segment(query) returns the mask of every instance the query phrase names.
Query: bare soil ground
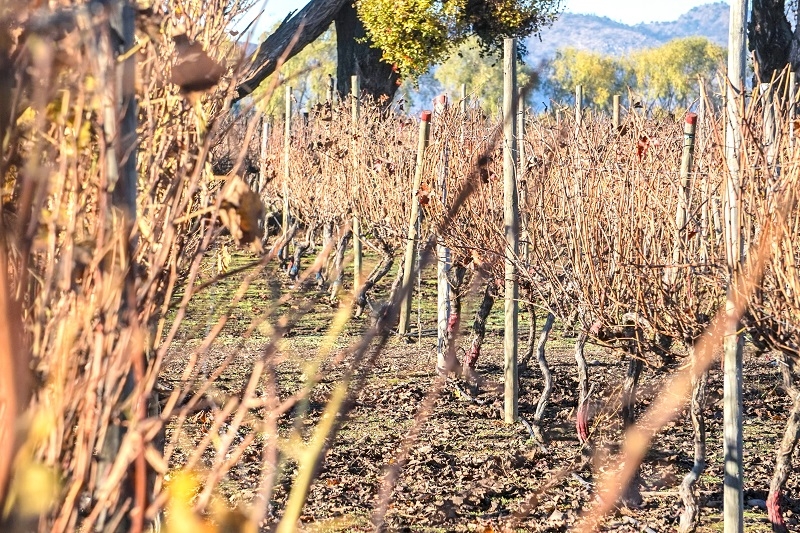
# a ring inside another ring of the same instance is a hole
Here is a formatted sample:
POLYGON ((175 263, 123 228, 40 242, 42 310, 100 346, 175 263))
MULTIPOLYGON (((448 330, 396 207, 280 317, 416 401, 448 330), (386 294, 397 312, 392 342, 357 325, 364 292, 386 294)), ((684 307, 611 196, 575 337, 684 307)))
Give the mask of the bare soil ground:
MULTIPOLYGON (((445 387, 401 471, 386 517, 385 531, 566 531, 593 502, 593 483, 619 437, 619 389, 628 362, 608 350, 589 346, 587 355, 594 389, 593 452, 580 447, 574 427, 578 382, 570 338, 562 338, 557 329, 547 350, 556 385, 543 424, 547 450, 542 450, 522 424, 507 425, 501 420, 502 392, 485 385, 477 396, 483 404, 472 402, 451 385, 445 387)), ((423 401, 435 381, 435 337, 413 338, 412 342, 393 338, 380 356, 333 446, 311 491, 302 518, 310 530, 341 531, 372 531, 370 519, 387 465, 393 464, 423 401)), ((263 328, 247 338, 241 337, 251 319, 266 308, 268 297, 288 289, 298 291, 282 311, 310 307, 280 346, 277 380, 283 398, 301 388, 306 362, 316 359, 322 336, 335 310, 316 289, 292 289, 284 274, 271 270, 251 288, 204 364, 210 370, 231 353, 235 361, 217 381, 213 396, 220 401, 243 390, 254 361, 261 356, 269 331, 263 328)), ((770 357, 747 352, 745 359, 745 514, 747 531, 770 531, 764 506, 776 448, 782 435, 789 401, 780 383, 779 370, 770 357)), ((603 525, 605 531, 675 531, 681 507, 676 488, 692 464, 691 423, 685 409, 657 438, 641 469, 643 504, 637 508, 619 508, 603 525)), ((722 380, 718 365, 710 372, 708 410, 708 466, 698 485, 702 514, 700 532, 721 531, 722 487, 722 380)), ((257 494, 263 440, 258 437, 220 485, 217 497, 232 506, 249 503, 257 494)), ((226 298, 224 285, 206 301, 198 301, 162 379, 167 384, 177 382, 190 351, 226 298)), ((502 383, 502 353, 501 304, 492 316, 479 370, 489 383, 502 383)), ((300 432, 308 435, 348 362, 346 358, 340 365, 328 364, 324 379, 313 390, 300 432)), ((212 424, 207 411, 194 415, 177 436, 168 431, 178 444, 170 465, 178 469, 212 424)), ((541 376, 536 366, 521 373, 520 415, 531 420, 541 389, 541 376)), ((297 467, 287 449, 283 472, 277 485, 266 531, 279 519, 297 467)), ((638 413, 646 409, 664 381, 665 373, 645 369, 641 380, 638 413)), ((800 531, 800 474, 794 473, 787 486, 787 525, 800 531)), ((433 282, 423 283, 423 299, 415 303, 423 329, 435 327, 432 300, 433 282)), ((352 321, 336 344, 342 348, 353 342, 369 318, 352 321)), ((296 423, 293 412, 281 419, 282 436, 288 435, 296 423)), ((466 321, 462 345, 466 345, 470 320, 466 321)), ((470 302, 465 316, 469 319, 476 302, 470 302)), ((241 427, 241 436, 257 428, 241 427)))

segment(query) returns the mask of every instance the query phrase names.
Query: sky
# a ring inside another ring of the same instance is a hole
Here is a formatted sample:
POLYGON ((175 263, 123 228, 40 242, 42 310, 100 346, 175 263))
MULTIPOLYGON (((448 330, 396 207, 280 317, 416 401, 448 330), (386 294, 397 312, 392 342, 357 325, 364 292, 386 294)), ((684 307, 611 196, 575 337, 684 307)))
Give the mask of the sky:
MULTIPOLYGON (((573 0, 563 0, 562 4, 566 11, 581 14, 592 14, 607 17, 626 24, 635 24, 644 22, 667 21, 674 20, 693 7, 720 0, 573 0)), ((305 0, 268 0, 265 6, 265 11, 258 28, 265 28, 283 19, 291 11, 300 9, 308 2, 305 0)), ((259 9, 253 8, 253 14, 257 13, 259 9)))
MULTIPOLYGON (((701 5, 714 2, 720 0, 658 0, 654 1, 630 0, 565 0, 566 11, 582 14, 591 14, 608 17, 616 21, 631 25, 641 23, 674 20, 692 8, 701 5)), ((288 0, 275 0, 279 1, 290 1, 288 0)))

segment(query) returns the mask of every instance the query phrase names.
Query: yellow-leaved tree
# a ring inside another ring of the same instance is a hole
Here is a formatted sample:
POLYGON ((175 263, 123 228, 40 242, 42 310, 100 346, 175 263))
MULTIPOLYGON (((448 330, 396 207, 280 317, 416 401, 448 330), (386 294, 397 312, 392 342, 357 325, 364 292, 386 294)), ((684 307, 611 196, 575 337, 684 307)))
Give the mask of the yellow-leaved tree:
POLYGON ((633 52, 628 58, 618 58, 588 51, 569 48, 559 50, 550 64, 549 74, 546 82, 548 91, 555 101, 573 99, 575 85, 582 85, 586 102, 598 108, 609 109, 614 94, 626 94, 628 87, 644 98, 646 104, 669 109, 679 106, 688 107, 699 95, 699 79, 713 79, 723 65, 726 50, 703 37, 689 37, 673 40, 661 46, 633 52))
MULTIPOLYGON (((394 64, 401 74, 415 77, 424 73, 430 66, 447 60, 461 45, 471 38, 484 54, 489 55, 502 51, 503 39, 509 37, 526 37, 552 22, 559 4, 558 0, 456 0, 452 1, 430 0, 359 0, 356 5, 359 16, 374 46, 382 50, 383 60, 394 64)), ((524 44, 519 42, 520 58, 525 54, 524 44)))
POLYGON ((688 107, 692 100, 699 96, 698 77, 713 77, 716 72, 722 68, 726 56, 724 48, 703 37, 689 37, 673 40, 659 47, 640 51, 631 56, 630 64, 635 77, 638 90, 648 102, 655 103, 666 108, 672 108, 677 105, 688 107))
POLYGON ((597 107, 606 109, 611 106, 611 97, 624 91, 630 80, 630 73, 622 62, 612 57, 588 51, 571 48, 565 48, 557 52, 555 57, 551 63, 548 84, 552 98, 557 101, 567 100, 573 96, 576 85, 582 85, 586 101, 597 107))

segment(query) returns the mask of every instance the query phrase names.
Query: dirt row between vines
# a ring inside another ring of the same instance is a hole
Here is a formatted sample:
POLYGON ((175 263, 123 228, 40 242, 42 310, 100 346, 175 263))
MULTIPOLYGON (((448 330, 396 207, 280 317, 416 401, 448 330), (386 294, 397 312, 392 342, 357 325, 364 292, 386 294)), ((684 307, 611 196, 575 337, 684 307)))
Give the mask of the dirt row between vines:
MULTIPOLYGON (((477 404, 450 384, 444 390, 401 471, 386 517, 385 531, 566 531, 593 502, 593 484, 619 439, 619 389, 627 364, 618 354, 597 346, 588 348, 594 403, 593 452, 580 446, 573 423, 577 401, 577 374, 570 339, 555 333, 547 352, 556 385, 545 418, 546 451, 533 441, 523 424, 507 425, 501 419, 502 391, 491 385, 502 383, 502 318, 499 304, 489 322, 489 333, 478 368, 488 384, 480 389, 477 404)), ((301 517, 310 531, 372 531, 370 521, 387 465, 393 464, 423 400, 435 381, 435 337, 418 337, 409 341, 394 337, 380 356, 335 443, 331 446, 301 517)), ((317 357, 317 348, 335 309, 317 289, 295 289, 282 274, 272 271, 252 287, 203 365, 210 370, 231 354, 235 361, 216 382, 212 397, 218 405, 244 388, 249 372, 269 338, 259 331, 243 341, 240 334, 266 304, 265 295, 293 289, 297 294, 283 310, 311 306, 281 344, 276 375, 282 399, 301 388, 306 363, 317 357)), ((765 505, 775 450, 783 432, 789 400, 780 384, 779 369, 770 356, 747 351, 745 358, 745 515, 747 531, 770 531, 765 505)), ((620 508, 602 527, 608 531, 675 531, 681 509, 677 488, 693 461, 691 426, 686 409, 657 436, 641 470, 643 504, 636 508, 620 508)), ((722 376, 718 365, 712 368, 708 390, 708 468, 696 486, 701 497, 701 531, 721 531, 722 487, 722 376)), ((259 436, 220 485, 216 498, 230 506, 246 505, 257 497, 263 439, 259 436)), ((177 383, 191 348, 195 347, 217 301, 224 301, 224 287, 211 296, 211 313, 200 313, 210 302, 199 302, 160 379, 167 386, 177 383)), ((313 389, 305 416, 297 423, 292 412, 280 420, 283 437, 299 423, 302 435, 309 435, 347 363, 347 358, 339 365, 327 365, 324 379, 313 389)), ((211 408, 193 414, 179 435, 167 434, 179 444, 169 463, 177 470, 212 426, 211 408)), ((541 374, 536 366, 521 373, 520 415, 531 420, 541 391, 541 374)), ((297 468, 288 452, 263 531, 277 523, 297 468)), ((642 376, 637 413, 646 409, 665 378, 665 372, 646 369, 642 376)), ((800 475, 793 474, 787 485, 786 517, 790 529, 800 527, 800 475)), ((432 329, 435 317, 430 304, 434 284, 422 282, 423 298, 415 301, 413 322, 432 329)), ((341 348, 355 341, 368 318, 352 321, 337 342, 341 348)), ((251 424, 239 428, 240 437, 258 429, 251 424)), ((465 328, 460 344, 466 345, 469 330, 465 328)), ((476 302, 470 301, 465 316, 469 317, 476 302)), ((204 457, 210 465, 212 450, 204 457)))

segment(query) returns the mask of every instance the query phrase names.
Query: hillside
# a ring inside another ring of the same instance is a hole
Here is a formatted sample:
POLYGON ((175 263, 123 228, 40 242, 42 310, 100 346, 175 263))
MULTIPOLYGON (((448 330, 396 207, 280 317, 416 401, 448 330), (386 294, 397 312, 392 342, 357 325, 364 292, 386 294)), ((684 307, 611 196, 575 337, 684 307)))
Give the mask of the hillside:
POLYGON ((632 26, 617 22, 605 17, 567 13, 562 14, 552 26, 542 31, 540 36, 532 36, 527 39, 529 64, 535 65, 544 60, 550 59, 559 48, 572 47, 615 56, 621 56, 639 49, 658 46, 676 38, 692 36, 703 36, 718 44, 725 46, 727 42, 729 6, 721 1, 696 7, 681 16, 676 21, 641 24, 632 26))
POLYGON ((695 7, 674 21, 640 24, 633 28, 663 42, 679 37, 694 36, 703 36, 720 45, 727 47, 729 22, 729 5, 722 2, 718 2, 695 7))

